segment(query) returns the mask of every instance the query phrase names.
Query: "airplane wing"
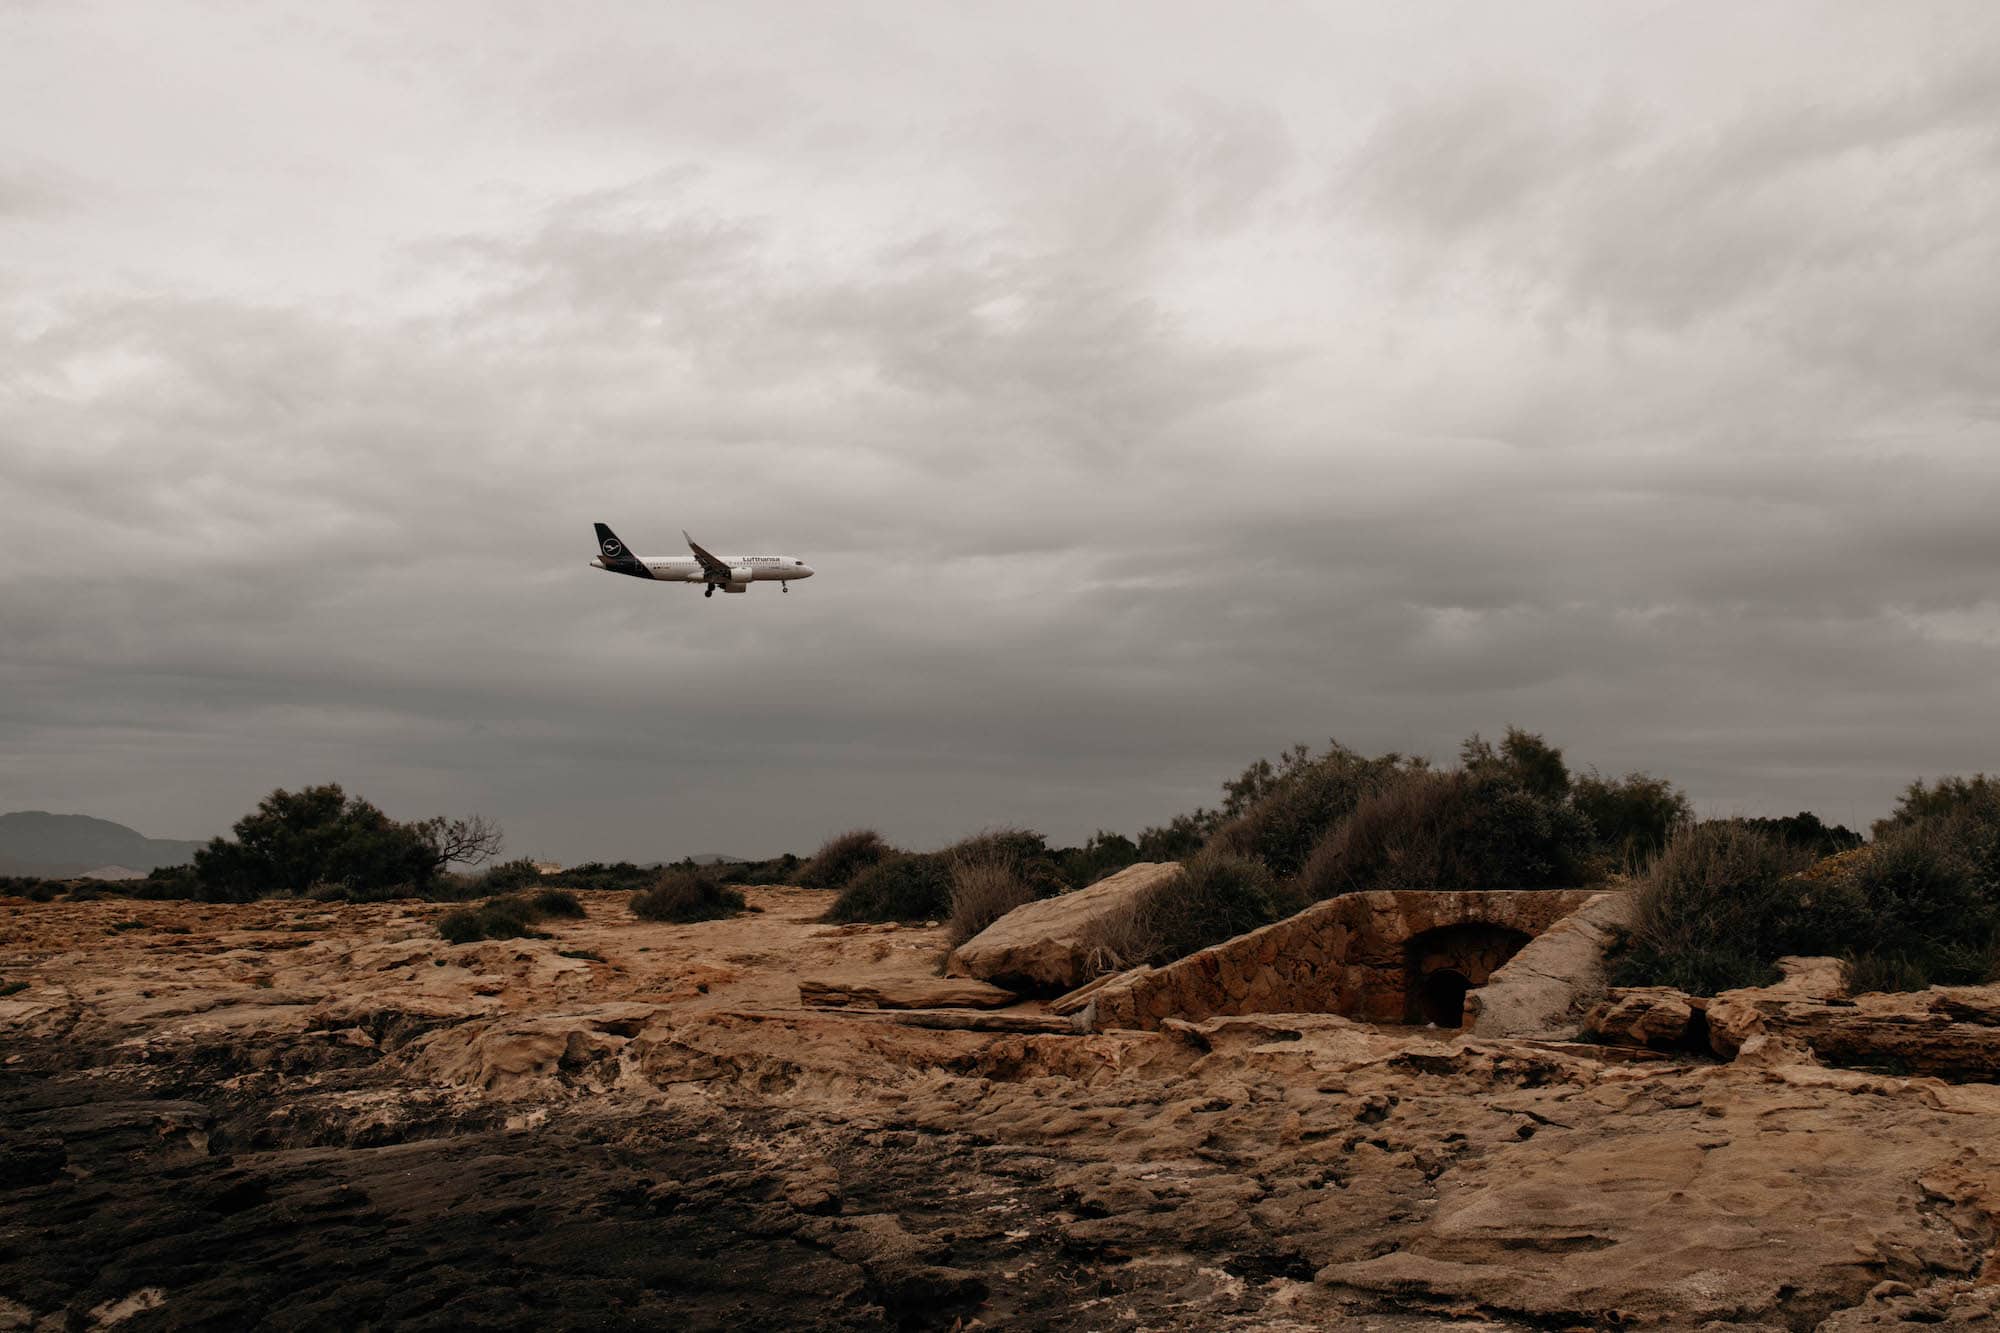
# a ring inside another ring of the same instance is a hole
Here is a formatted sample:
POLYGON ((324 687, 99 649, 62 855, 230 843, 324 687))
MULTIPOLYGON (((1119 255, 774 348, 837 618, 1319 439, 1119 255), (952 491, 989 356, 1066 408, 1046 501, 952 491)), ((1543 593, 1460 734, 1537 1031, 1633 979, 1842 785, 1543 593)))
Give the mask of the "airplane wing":
POLYGON ((695 557, 707 575, 713 578, 726 580, 729 576, 729 566, 698 544, 683 530, 683 536, 695 557))

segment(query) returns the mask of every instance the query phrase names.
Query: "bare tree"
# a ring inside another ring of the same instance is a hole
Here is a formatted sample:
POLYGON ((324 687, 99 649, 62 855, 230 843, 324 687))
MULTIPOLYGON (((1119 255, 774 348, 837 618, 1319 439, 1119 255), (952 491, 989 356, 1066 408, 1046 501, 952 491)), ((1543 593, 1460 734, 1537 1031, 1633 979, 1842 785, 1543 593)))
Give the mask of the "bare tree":
POLYGON ((454 863, 470 866, 481 864, 497 854, 502 844, 502 832, 498 825, 479 815, 461 819, 435 818, 419 822, 415 827, 436 856, 439 869, 454 863))

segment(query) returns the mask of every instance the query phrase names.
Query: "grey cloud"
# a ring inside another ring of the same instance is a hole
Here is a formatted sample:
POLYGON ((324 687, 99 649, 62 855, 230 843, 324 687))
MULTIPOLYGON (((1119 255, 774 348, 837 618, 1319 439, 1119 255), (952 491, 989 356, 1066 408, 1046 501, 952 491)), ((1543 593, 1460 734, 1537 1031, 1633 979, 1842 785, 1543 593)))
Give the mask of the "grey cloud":
MULTIPOLYGON (((1989 25, 1968 39, 1950 67, 1887 86, 1852 81, 1817 89, 1813 102, 1769 95, 1727 115, 1706 118, 1626 100, 1567 106, 1529 85, 1493 83, 1409 103, 1383 116, 1371 137, 1337 175, 1337 200, 1360 203, 1385 223, 1421 227, 1426 243, 1468 247, 1480 262, 1533 275, 1569 313, 1671 329, 1758 305, 1781 288, 1808 307, 1815 288, 1873 272, 1882 287, 1910 264, 1926 265, 1941 244, 1956 245, 1993 231, 1989 126, 2000 89, 1991 72, 2000 32, 1989 25)), ((1759 309, 1760 317, 1784 319, 1792 312, 1759 309)))
POLYGON ((485 809, 521 849, 565 857, 796 848, 857 822, 918 844, 1010 819, 1068 838, 1168 818, 1254 755, 1302 738, 1447 755, 1469 730, 1538 726, 1583 762, 1676 775, 1709 807, 1870 818, 1911 775, 1981 765, 1995 711, 1991 434, 1990 161, 1975 152, 1976 86, 1886 104, 1857 95, 1800 118, 1709 104, 1714 135, 1541 83, 1419 89, 1374 124, 1341 211, 1312 214, 1325 129, 1259 86, 1184 89, 1133 106, 1048 70, 1016 101, 950 100, 946 73, 873 64, 908 38, 868 36, 807 70, 790 40, 746 53, 721 40, 677 58, 711 75, 692 92, 579 87, 596 48, 496 19, 490 69, 443 62, 438 96, 486 105, 530 61, 512 128, 560 126, 548 179, 492 211, 401 224, 385 268, 442 294, 332 304, 163 276, 37 286, 34 310, 0 309, 0 480, 13 502, 0 542, 0 802, 93 809, 172 836, 213 832, 271 786, 340 777, 395 811, 485 809), (712 601, 585 570, 593 518, 644 550, 673 550, 683 526, 711 545, 796 548, 823 571, 792 593, 712 601), (1965 179, 1940 208, 1883 204, 1890 161, 1919 141, 1965 179), (819 79, 866 66, 883 81, 826 114, 819 79), (1383 251, 1429 275, 1402 286, 1372 268, 1383 251), (598 136, 614 148, 571 167, 562 154, 598 136))
POLYGON ((45 164, 0 164, 0 221, 29 222, 45 221, 81 204, 86 192, 80 182, 67 174, 45 164))

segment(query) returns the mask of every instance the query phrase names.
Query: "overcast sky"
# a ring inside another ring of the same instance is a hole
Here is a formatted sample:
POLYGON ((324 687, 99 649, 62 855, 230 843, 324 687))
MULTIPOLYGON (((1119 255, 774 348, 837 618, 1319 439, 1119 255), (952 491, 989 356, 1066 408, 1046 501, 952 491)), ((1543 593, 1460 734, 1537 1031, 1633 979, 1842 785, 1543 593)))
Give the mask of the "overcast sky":
POLYGON ((1707 814, 1818 812, 1865 825, 1911 777, 2000 766, 2000 7, 1970 3, 1676 4, 196 4, 3 0, 0 31, 0 807, 96 813, 162 837, 218 833, 272 788, 338 779, 400 817, 483 811, 505 825, 510 852, 566 858, 800 851, 859 823, 918 847, 1007 821, 1068 841, 1212 802, 1221 778, 1297 739, 1450 756, 1468 731, 1541 730, 1578 764, 1672 776, 1707 814), (595 520, 644 553, 679 554, 681 527, 715 550, 798 554, 818 577, 725 599, 589 570, 595 520))

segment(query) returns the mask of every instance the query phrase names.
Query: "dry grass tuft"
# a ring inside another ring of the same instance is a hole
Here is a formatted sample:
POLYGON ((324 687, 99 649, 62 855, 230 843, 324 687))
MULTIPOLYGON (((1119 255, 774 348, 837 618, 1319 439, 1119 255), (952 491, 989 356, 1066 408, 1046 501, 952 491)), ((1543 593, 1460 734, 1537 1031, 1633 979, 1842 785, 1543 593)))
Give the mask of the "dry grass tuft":
POLYGON ((950 912, 947 920, 948 938, 954 947, 964 943, 1016 908, 1036 899, 1037 893, 1004 861, 979 859, 959 862, 951 868, 950 912))

